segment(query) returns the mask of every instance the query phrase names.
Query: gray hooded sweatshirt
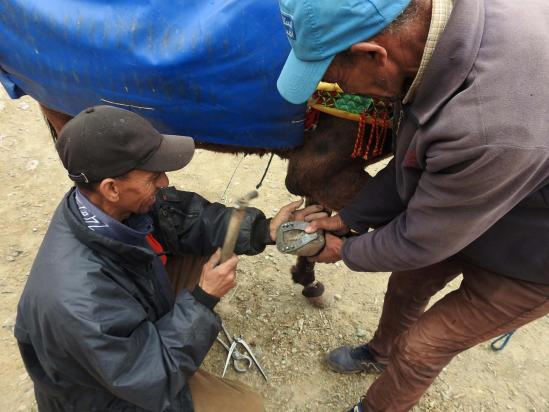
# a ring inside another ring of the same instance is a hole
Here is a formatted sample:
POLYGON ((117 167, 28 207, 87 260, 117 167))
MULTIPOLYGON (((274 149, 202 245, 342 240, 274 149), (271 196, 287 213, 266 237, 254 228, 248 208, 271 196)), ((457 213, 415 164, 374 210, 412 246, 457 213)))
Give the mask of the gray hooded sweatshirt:
POLYGON ((533 0, 526 3, 498 0, 455 0, 453 10, 445 30, 440 37, 413 103, 403 106, 403 116, 395 138, 395 157, 384 170, 374 177, 351 203, 341 211, 343 222, 363 235, 344 241, 343 260, 351 269, 359 271, 399 271, 424 267, 458 254, 475 264, 503 275, 549 285, 549 101, 549 1, 533 0))

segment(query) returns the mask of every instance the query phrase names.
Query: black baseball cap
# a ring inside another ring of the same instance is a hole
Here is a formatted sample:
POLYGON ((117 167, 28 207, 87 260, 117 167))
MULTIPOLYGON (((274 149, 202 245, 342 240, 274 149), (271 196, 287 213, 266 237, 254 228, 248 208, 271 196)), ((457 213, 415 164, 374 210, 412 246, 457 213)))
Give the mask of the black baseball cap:
POLYGON ((61 131, 56 144, 56 148, 70 179, 78 183, 99 182, 105 178, 121 176, 135 169, 157 172, 175 171, 182 168, 190 162, 194 153, 194 141, 191 137, 160 134, 147 120, 137 114, 127 110, 111 106, 101 105, 85 109, 67 123, 61 131))

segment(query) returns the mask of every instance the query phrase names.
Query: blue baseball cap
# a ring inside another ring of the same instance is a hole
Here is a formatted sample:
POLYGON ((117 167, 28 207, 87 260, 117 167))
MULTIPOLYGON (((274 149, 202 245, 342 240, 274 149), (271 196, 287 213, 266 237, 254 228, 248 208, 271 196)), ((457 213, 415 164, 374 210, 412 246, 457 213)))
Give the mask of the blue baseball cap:
POLYGON ((292 48, 277 82, 277 88, 284 99, 295 104, 301 104, 311 96, 336 54, 346 50, 354 44, 370 39, 381 31, 400 15, 411 0, 279 0, 283 24, 292 48))

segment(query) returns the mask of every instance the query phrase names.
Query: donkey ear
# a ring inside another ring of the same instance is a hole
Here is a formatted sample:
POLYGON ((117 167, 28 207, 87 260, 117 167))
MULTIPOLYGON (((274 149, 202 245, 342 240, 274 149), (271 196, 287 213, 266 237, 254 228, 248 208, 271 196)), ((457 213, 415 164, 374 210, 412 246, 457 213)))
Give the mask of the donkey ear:
POLYGON ((385 48, 374 41, 363 41, 355 44, 351 46, 350 50, 354 53, 359 54, 365 54, 369 58, 374 60, 376 64, 381 66, 385 66, 387 59, 387 51, 385 48))

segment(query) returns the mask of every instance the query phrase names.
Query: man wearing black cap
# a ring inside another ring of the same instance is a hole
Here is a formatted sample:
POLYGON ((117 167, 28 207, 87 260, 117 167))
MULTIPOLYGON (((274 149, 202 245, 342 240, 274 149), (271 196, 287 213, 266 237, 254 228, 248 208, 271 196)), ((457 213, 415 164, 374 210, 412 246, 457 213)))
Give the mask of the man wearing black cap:
MULTIPOLYGON (((15 332, 23 359, 35 386, 35 394, 40 411, 262 411, 262 398, 242 384, 220 379, 198 369, 220 330, 220 318, 212 311, 219 299, 235 286, 236 255, 221 265, 216 249, 222 244, 231 209, 205 200, 197 194, 169 189, 166 172, 182 168, 191 160, 194 150, 193 140, 187 137, 160 135, 146 120, 131 112, 107 106, 98 106, 84 111, 65 125, 55 146, 70 177, 76 183, 57 208, 34 263, 19 304, 15 332), (184 282, 174 282, 189 287, 173 292, 165 264, 176 257, 182 256, 183 263, 174 265, 184 282), (210 259, 193 274, 197 257, 204 261, 211 255, 210 259)), ((258 209, 248 208, 236 246, 237 254, 257 254, 273 241, 276 230, 299 206, 299 201, 286 206, 270 221, 258 209)), ((295 211, 298 219, 306 219, 319 211, 317 207, 295 211)))
POLYGON ((373 412, 410 410, 454 356, 486 340, 515 329, 549 313, 549 148, 547 110, 549 103, 549 74, 544 68, 549 66, 549 3, 544 0, 531 0, 525 5, 519 2, 500 0, 279 0, 283 25, 293 48, 276 84, 282 96, 292 103, 305 103, 320 81, 337 82, 346 93, 382 96, 395 102, 393 122, 395 158, 364 186, 363 190, 335 216, 312 223, 309 230, 326 229, 340 236, 352 229, 360 235, 345 239, 326 235, 326 246, 316 261, 333 262, 342 259, 351 270, 366 272, 391 271, 380 322, 370 341, 355 347, 348 345, 330 351, 326 361, 333 370, 347 374, 365 371, 382 372, 354 410, 373 412), (427 309, 430 298, 460 274, 464 274, 460 287, 427 309))

